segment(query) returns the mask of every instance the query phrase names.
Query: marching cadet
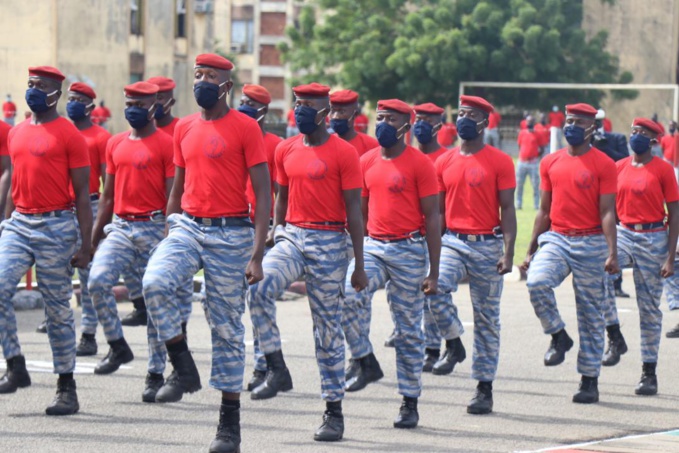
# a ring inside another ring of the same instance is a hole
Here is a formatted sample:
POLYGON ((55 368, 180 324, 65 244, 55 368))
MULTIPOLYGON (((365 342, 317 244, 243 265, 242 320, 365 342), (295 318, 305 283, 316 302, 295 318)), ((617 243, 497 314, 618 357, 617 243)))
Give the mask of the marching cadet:
POLYGON ((30 120, 22 122, 10 131, 8 141, 12 167, 11 197, 9 211, 16 209, 9 220, 5 221, 0 239, 0 329, 4 356, 7 361, 7 372, 0 382, 0 393, 10 393, 31 384, 18 340, 16 318, 11 300, 22 277, 34 263, 45 305, 48 336, 53 355, 54 371, 58 376, 56 397, 46 410, 46 415, 69 415, 78 412, 79 406, 73 372, 75 368, 76 340, 73 312, 70 307, 73 267, 86 268, 90 260, 91 248, 92 213, 89 196, 90 169, 89 154, 85 141, 74 125, 58 114, 56 109, 65 77, 58 69, 47 66, 29 68, 28 88, 26 92, 26 101, 33 114, 30 120), (73 198, 68 190, 72 184, 75 194, 75 215, 73 198))
POLYGON ((209 447, 212 453, 236 452, 240 450, 240 394, 243 383, 244 361, 244 328, 242 320, 248 283, 253 284, 262 279, 262 262, 270 212, 270 186, 261 129, 254 120, 228 106, 226 101, 234 83, 231 79, 232 62, 216 54, 201 54, 196 57, 194 72, 194 96, 202 111, 179 120, 175 129, 174 138, 175 177, 167 208, 168 235, 158 246, 150 260, 143 281, 144 295, 151 320, 157 331, 158 339, 165 343, 174 371, 156 395, 156 401, 179 401, 184 393, 193 393, 201 388, 200 377, 181 327, 181 312, 176 296, 177 288, 202 268, 205 276, 206 297, 204 307, 212 337, 212 367, 210 385, 221 392, 220 418, 216 436, 209 447), (249 173, 257 201, 254 228, 249 218, 249 207, 245 192, 249 173))
POLYGON ((355 257, 355 269, 351 278, 352 286, 359 291, 368 285, 363 263, 363 224, 360 202, 361 177, 358 154, 353 146, 334 135, 330 135, 323 124, 329 112, 329 87, 313 83, 295 87, 295 119, 301 135, 281 142, 276 149, 276 175, 279 188, 274 215, 274 229, 270 234, 277 241, 264 260, 264 280, 251 288, 251 308, 252 320, 269 369, 265 382, 251 392, 251 399, 265 399, 275 397, 278 392, 292 390, 292 380, 283 357, 279 330, 276 321, 275 301, 289 285, 300 277, 305 276, 314 329, 316 357, 321 377, 321 396, 327 402, 323 421, 313 437, 318 441, 338 441, 343 437, 344 423, 341 404, 344 394, 344 344, 341 323, 344 282, 348 266, 346 224, 351 236, 355 257))
MULTIPOLYGON (((617 250, 620 267, 632 267, 640 319, 642 367, 642 377, 635 390, 636 395, 655 395, 658 387, 656 369, 662 326, 662 313, 660 306, 664 279, 673 275, 677 240, 679 232, 679 191, 672 166, 652 153, 652 144, 657 143, 662 131, 657 122, 644 118, 634 118, 630 142, 633 155, 617 162, 617 187, 616 210, 620 222, 617 228, 617 250), (664 220, 666 216, 665 206, 667 209, 667 225, 664 220)), ((619 325, 615 303, 614 277, 606 279, 606 293, 605 316, 608 325, 619 325)))
POLYGON ((545 366, 556 366, 564 361, 566 352, 572 348, 574 342, 567 333, 557 307, 554 290, 572 272, 580 341, 577 368, 582 377, 578 391, 573 397, 574 403, 595 403, 599 401, 598 380, 604 348, 604 285, 605 273, 614 274, 619 273, 616 240, 615 211, 616 177, 615 163, 602 152, 590 145, 590 138, 595 129, 596 108, 581 103, 566 106, 566 124, 563 130, 568 146, 543 158, 540 167, 541 193, 540 208, 537 213, 527 256, 522 266, 528 273, 527 284, 532 305, 545 333, 553 337, 544 359, 545 366))

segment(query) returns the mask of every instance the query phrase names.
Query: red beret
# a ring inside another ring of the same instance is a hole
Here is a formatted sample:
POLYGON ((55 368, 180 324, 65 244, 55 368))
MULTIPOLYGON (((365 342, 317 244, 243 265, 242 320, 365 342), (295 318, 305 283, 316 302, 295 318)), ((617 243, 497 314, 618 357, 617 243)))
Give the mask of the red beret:
POLYGON ((215 54, 201 54, 196 57, 195 66, 198 67, 202 66, 225 70, 231 70, 234 66, 231 61, 219 55, 215 54))
POLYGON ((440 115, 444 113, 444 109, 432 103, 427 103, 414 106, 414 109, 416 113, 426 114, 431 115, 440 115))
POLYGON ((174 89, 176 85, 173 79, 162 76, 155 76, 157 77, 152 77, 147 80, 147 82, 158 86, 158 91, 161 92, 170 91, 174 89))
POLYGON ((660 125, 654 121, 648 119, 639 117, 634 119, 632 127, 640 126, 645 128, 657 134, 662 134, 663 132, 660 125))
POLYGON ((406 103, 398 99, 390 99, 388 100, 382 100, 378 101, 377 107, 377 111, 389 110, 394 111, 401 113, 408 114, 412 114, 412 108, 406 103))
POLYGON ((483 111, 489 114, 494 111, 494 106, 484 99, 477 96, 461 95, 459 107, 469 107, 478 109, 483 111))
POLYGON ((566 105, 566 115, 576 115, 590 117, 595 118, 597 114, 598 110, 589 104, 581 103, 576 104, 566 105))
POLYGON ((36 67, 29 67, 29 76, 49 78, 62 82, 66 77, 56 68, 48 66, 38 66, 36 67))
POLYGON ((124 90, 126 97, 144 97, 153 95, 157 94, 159 90, 157 85, 147 82, 141 81, 125 86, 124 90))
POLYGON ((244 95, 256 102, 267 105, 271 103, 271 96, 268 90, 262 86, 253 84, 245 84, 242 90, 243 95, 244 95))
POLYGON ((352 104, 357 102, 359 98, 359 94, 351 90, 345 89, 346 90, 341 90, 333 92, 330 96, 330 100, 331 104, 352 104))
POLYGON ((68 91, 79 93, 88 97, 92 99, 96 99, 96 94, 94 90, 88 85, 84 83, 80 82, 73 82, 68 89, 68 91))
POLYGON ((301 85, 293 87, 293 91, 296 97, 300 98, 309 97, 328 97, 330 87, 314 82, 306 85, 301 85))

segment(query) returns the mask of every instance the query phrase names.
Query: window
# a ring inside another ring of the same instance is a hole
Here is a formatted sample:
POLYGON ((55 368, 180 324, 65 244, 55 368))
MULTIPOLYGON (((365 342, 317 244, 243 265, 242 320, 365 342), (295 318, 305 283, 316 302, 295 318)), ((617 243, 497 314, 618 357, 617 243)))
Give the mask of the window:
POLYGON ((231 25, 231 51, 234 53, 253 53, 254 43, 254 23, 252 19, 246 20, 232 20, 231 25))
POLYGON ((186 38, 186 0, 176 0, 176 19, 175 34, 175 38, 186 38))
POLYGON ((137 35, 143 35, 143 0, 130 0, 130 34, 137 35))
POLYGON ((143 81, 143 73, 130 73, 129 82, 130 84, 135 83, 141 81, 143 81))

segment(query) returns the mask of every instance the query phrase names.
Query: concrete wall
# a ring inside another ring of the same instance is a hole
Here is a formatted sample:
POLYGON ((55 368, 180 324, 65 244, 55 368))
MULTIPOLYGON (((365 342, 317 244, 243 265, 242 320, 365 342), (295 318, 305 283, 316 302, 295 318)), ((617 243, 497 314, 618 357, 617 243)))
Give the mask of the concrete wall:
MULTIPOLYGON (((607 50, 619 58, 621 69, 629 71, 634 75, 634 83, 652 84, 677 83, 677 58, 679 43, 679 4, 674 0, 655 0, 651 1, 629 0, 616 0, 614 5, 605 4, 600 0, 584 0, 584 15, 583 28, 590 37, 603 28, 609 31, 607 50)), ((609 95, 603 106, 612 120, 615 131, 627 133, 633 118, 637 116, 650 116, 654 113, 658 113, 658 118, 666 125, 672 116, 673 94, 669 91, 640 91, 637 100, 614 102, 609 95)))

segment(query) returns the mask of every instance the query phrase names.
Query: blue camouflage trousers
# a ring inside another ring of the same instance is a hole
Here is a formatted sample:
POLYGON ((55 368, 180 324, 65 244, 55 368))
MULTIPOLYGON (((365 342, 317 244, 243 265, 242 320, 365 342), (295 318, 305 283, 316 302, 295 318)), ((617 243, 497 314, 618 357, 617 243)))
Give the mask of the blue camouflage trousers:
POLYGON ((143 291, 150 320, 156 329, 156 338, 163 343, 182 334, 181 324, 186 316, 180 307, 181 303, 176 296, 180 286, 185 285, 200 269, 204 269, 206 296, 203 305, 211 332, 212 360, 210 386, 223 392, 238 393, 242 390, 245 353, 242 317, 245 307, 245 296, 247 289, 245 270, 251 256, 254 238, 253 228, 243 226, 206 226, 195 222, 183 214, 173 214, 168 217, 169 235, 159 243, 152 255, 143 278, 143 291))
POLYGON ((251 287, 251 316, 259 346, 265 355, 281 350, 280 334, 276 321, 276 299, 297 279, 304 275, 311 310, 315 342, 316 359, 320 371, 322 398, 327 401, 340 401, 344 394, 344 337, 341 326, 342 307, 344 296, 344 284, 348 262, 346 244, 346 233, 302 228, 289 224, 284 227, 278 226, 275 235, 276 244, 265 257, 263 263, 264 279, 251 287))
POLYGON ((483 241, 463 241, 448 231, 442 238, 442 246, 439 282, 439 294, 432 298, 434 305, 442 308, 432 310, 433 314, 445 309, 449 312, 441 319, 452 319, 449 328, 451 338, 458 338, 464 331, 451 297, 452 312, 449 308, 447 298, 458 289, 458 284, 465 276, 469 277, 470 293, 474 319, 474 334, 472 378, 479 381, 494 381, 498 365, 500 340, 500 301, 503 288, 503 277, 497 273, 497 263, 503 253, 503 242, 500 238, 483 241))
POLYGON ((675 270, 675 274, 671 276, 664 280, 663 285, 665 294, 670 310, 674 310, 679 309, 679 255, 677 255, 674 262, 675 270))
POLYGON ((534 310, 542 325, 545 334, 551 335, 563 329, 565 325, 558 311, 554 290, 572 272, 573 277, 579 337, 579 348, 577 366, 578 374, 589 377, 598 377, 605 344, 605 324, 603 315, 605 291, 605 263, 608 253, 607 243, 603 234, 572 237, 549 231, 537 238, 540 248, 532 260, 528 273, 527 285, 534 310))
POLYGON ((378 289, 385 286, 392 319, 395 324, 395 345, 399 394, 409 397, 419 397, 421 393, 421 377, 423 362, 424 339, 422 329, 422 321, 425 299, 421 286, 428 269, 428 257, 426 241, 423 237, 388 243, 368 237, 364 241, 364 252, 365 270, 369 280, 368 287, 357 293, 351 285, 351 274, 354 270, 355 260, 350 264, 345 285, 346 300, 342 312, 342 326, 353 358, 362 358, 372 352, 372 346, 369 339, 370 327, 371 300, 378 289), (363 312, 367 312, 367 320, 361 316, 363 312))
MULTIPOLYGON (((632 267, 640 321, 642 362, 657 362, 662 328, 662 313, 660 305, 663 288, 663 280, 660 274, 662 266, 668 255, 668 236, 667 231, 650 232, 634 232, 622 226, 617 226, 617 250, 620 269, 632 267)), ((620 274, 606 276, 606 294, 604 307, 606 326, 619 323, 615 301, 614 281, 620 274)))
MULTIPOLYGON (((89 277, 91 265, 86 269, 77 268, 80 284, 82 313, 81 324, 81 333, 95 335, 98 323, 97 312, 92 301, 88 286, 89 277)), ((123 274, 124 281, 128 291, 128 296, 131 301, 142 296, 141 278, 137 272, 128 272, 126 269, 123 274)), ((99 200, 92 200, 91 203, 93 218, 96 219, 98 211, 99 200)))
POLYGON ((35 264, 39 290, 44 298, 48 337, 53 354, 54 372, 60 374, 73 372, 75 365, 75 328, 73 312, 70 306, 73 270, 70 261, 79 246, 77 224, 74 213, 70 211, 58 211, 58 217, 38 214, 31 215, 14 212, 11 218, 3 222, 3 230, 0 239, 0 334, 2 338, 3 353, 6 359, 20 355, 21 351, 18 339, 15 313, 11 300, 22 277, 35 264))

